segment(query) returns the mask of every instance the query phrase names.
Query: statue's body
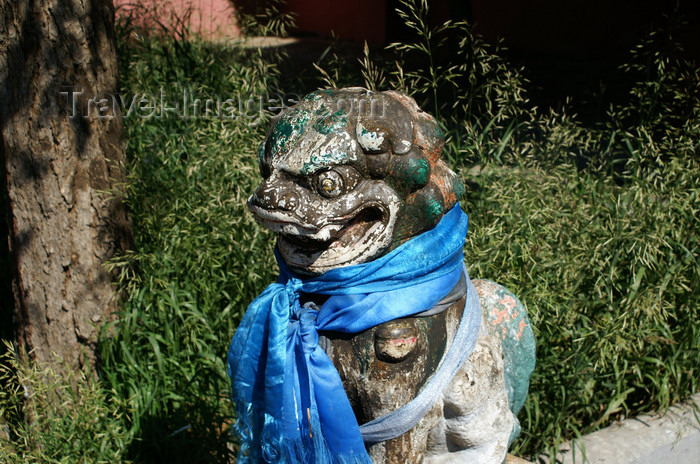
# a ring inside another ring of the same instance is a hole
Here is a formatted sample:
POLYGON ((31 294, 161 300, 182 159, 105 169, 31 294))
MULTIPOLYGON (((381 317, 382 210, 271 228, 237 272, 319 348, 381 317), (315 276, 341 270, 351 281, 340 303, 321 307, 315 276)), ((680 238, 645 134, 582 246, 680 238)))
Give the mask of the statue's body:
MULTIPOLYGON (((261 224, 278 233, 278 253, 290 269, 299 275, 316 276, 329 270, 372 261, 435 226, 465 192, 461 181, 440 159, 444 139, 434 119, 420 110, 411 98, 396 92, 377 93, 358 88, 315 92, 275 120, 258 156, 264 179, 249 201, 249 208, 261 224)), ((366 448, 374 463, 465 463, 502 464, 510 442, 520 429, 515 414, 523 404, 534 362, 534 339, 523 305, 507 290, 493 282, 474 280, 482 310, 479 334, 472 352, 432 408, 409 432, 384 442, 371 444, 366 448)), ((413 399, 435 372, 452 343, 464 310, 467 287, 464 275, 447 296, 428 313, 393 320, 356 334, 320 330, 321 344, 338 371, 359 425, 395 410, 413 399)), ((301 304, 316 308, 324 304, 327 295, 303 294, 301 304)))

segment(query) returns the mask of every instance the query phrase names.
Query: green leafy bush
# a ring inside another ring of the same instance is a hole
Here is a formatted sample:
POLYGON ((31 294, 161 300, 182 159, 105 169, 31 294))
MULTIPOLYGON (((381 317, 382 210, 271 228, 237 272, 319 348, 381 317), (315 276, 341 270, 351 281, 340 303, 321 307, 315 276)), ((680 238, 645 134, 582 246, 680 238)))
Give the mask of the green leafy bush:
POLYGON ((277 84, 274 63, 262 58, 259 52, 189 41, 146 38, 121 43, 122 69, 125 87, 131 94, 164 92, 170 107, 180 104, 178 110, 146 118, 132 115, 125 120, 129 177, 128 194, 137 249, 111 264, 123 268, 127 300, 117 322, 106 328, 102 346, 103 378, 130 406, 131 457, 140 462, 225 462, 231 458, 230 425, 233 418, 225 363, 227 346, 248 303, 274 278, 275 267, 269 234, 255 226, 244 205, 257 180, 256 148, 266 129, 267 112, 260 108, 260 100, 277 84), (217 100, 244 104, 245 112, 216 114, 217 100), (187 117, 183 108, 183 98, 189 98, 187 117), (211 112, 207 113, 205 99, 212 99, 211 112), (201 99, 198 116, 193 101, 201 99))

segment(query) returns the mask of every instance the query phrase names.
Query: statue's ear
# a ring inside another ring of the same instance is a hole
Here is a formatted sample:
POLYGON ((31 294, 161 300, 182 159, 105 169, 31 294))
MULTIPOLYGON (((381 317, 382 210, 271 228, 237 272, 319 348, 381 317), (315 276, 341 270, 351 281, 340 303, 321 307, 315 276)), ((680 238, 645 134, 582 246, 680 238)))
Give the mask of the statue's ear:
POLYGON ((372 119, 366 120, 358 120, 356 124, 356 138, 365 155, 376 155, 388 152, 391 144, 391 136, 387 129, 376 121, 372 119))
POLYGON ((432 115, 421 110, 413 98, 405 94, 394 91, 386 91, 381 93, 401 106, 401 114, 412 122, 411 148, 400 159, 395 159, 391 169, 391 174, 397 189, 403 188, 406 198, 406 206, 409 217, 414 219, 403 225, 407 233, 417 233, 421 227, 434 225, 445 212, 452 208, 464 193, 464 185, 457 175, 440 159, 444 145, 444 136, 438 123, 432 115))
POLYGON ((408 152, 412 147, 414 130, 412 117, 406 111, 403 105, 395 98, 385 92, 370 92, 358 105, 358 112, 356 130, 356 134, 365 154, 376 154, 389 151, 397 155, 402 155, 408 152), (380 135, 383 139, 384 146, 378 147, 376 143, 380 135))
POLYGON ((377 179, 383 179, 389 174, 389 170, 392 154, 390 149, 391 143, 391 136, 386 128, 373 119, 358 119, 356 126, 356 138, 365 156, 367 171, 370 177, 377 179))
POLYGON ((356 138, 365 156, 369 175, 374 178, 382 179, 389 175, 392 164, 392 157, 405 155, 412 149, 414 128, 412 117, 397 99, 383 92, 369 92, 361 103, 357 105, 358 110, 355 128, 356 138))
POLYGON ((439 125, 433 116, 421 110, 414 99, 407 95, 402 93, 390 90, 390 91, 381 92, 400 103, 410 116, 413 130, 411 141, 426 157, 431 163, 436 161, 440 158, 444 144, 444 136, 439 125))

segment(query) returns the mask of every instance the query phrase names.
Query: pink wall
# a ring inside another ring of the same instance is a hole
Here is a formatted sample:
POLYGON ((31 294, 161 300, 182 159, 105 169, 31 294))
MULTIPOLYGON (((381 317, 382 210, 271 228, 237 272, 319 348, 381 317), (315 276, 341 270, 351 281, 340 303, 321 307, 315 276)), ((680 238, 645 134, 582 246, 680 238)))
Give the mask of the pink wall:
POLYGON ((191 32, 208 39, 240 36, 240 30, 237 26, 233 6, 229 0, 114 0, 117 11, 117 16, 128 16, 140 26, 157 29, 161 25, 172 31, 181 31, 184 23, 188 23, 191 32))
MULTIPOLYGON (((170 30, 181 31, 183 22, 188 24, 191 32, 208 39, 231 37, 238 37, 242 34, 236 23, 233 4, 237 0, 114 0, 118 16, 129 16, 139 26, 156 29, 161 25, 170 30)), ((360 41, 366 40, 371 43, 381 44, 385 42, 386 26, 386 0, 286 0, 286 10, 296 14, 296 30, 321 36, 330 37, 333 33, 342 39, 360 41)))

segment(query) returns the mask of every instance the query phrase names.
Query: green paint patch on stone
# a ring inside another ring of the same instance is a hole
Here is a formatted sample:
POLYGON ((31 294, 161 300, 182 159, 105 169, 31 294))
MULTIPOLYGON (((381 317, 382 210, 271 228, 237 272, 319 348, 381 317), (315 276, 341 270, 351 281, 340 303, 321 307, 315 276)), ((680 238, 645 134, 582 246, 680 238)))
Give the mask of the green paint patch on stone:
POLYGON ((433 198, 428 200, 426 207, 426 216, 431 222, 435 222, 442 216, 443 212, 443 206, 440 201, 433 198))
POLYGON ((435 124, 434 127, 435 128, 433 136, 438 139, 443 139, 445 138, 443 133, 439 125, 435 124))
POLYGON ((270 155, 274 157, 284 152, 289 145, 293 146, 301 136, 305 133, 310 117, 308 112, 295 109, 284 115, 275 125, 269 137, 270 147, 270 155))
MULTIPOLYGON (((475 284, 479 289, 483 312, 487 323, 495 334, 500 338, 504 355, 504 373, 510 408, 515 417, 524 404, 529 386, 529 380, 535 366, 535 337, 524 305, 515 295, 504 287, 493 282, 484 280, 476 280, 475 284)), ((510 438, 511 443, 520 432, 520 425, 516 422, 510 438)))
POLYGON ((331 103, 335 95, 336 91, 329 89, 321 89, 312 92, 306 95, 300 102, 301 106, 305 103, 314 103, 320 100, 327 100, 323 104, 331 103))
POLYGON ((319 89, 308 94, 304 97, 302 101, 316 101, 322 98, 330 98, 334 96, 337 92, 337 90, 331 89, 319 89))
POLYGON ((348 154, 344 151, 340 150, 334 150, 322 154, 312 155, 310 160, 303 165, 300 171, 301 174, 307 176, 311 175, 323 167, 333 166, 347 164, 349 160, 348 154))
POLYGON ((348 123, 348 115, 346 111, 342 110, 339 110, 335 112, 319 118, 313 125, 313 129, 322 134, 329 134, 337 132, 346 127, 348 123))
POLYGON ((359 135, 360 137, 367 136, 371 137, 375 137, 377 136, 376 132, 368 130, 368 129, 363 126, 362 126, 360 122, 358 122, 358 127, 360 128, 359 135))
POLYGON ((332 103, 322 90, 309 95, 295 107, 284 113, 274 126, 268 138, 267 155, 277 162, 284 164, 289 169, 298 169, 299 174, 307 176, 324 167, 348 163, 355 154, 354 141, 346 131, 349 115, 345 109, 334 110, 332 103))
POLYGON ((406 177, 405 182, 414 188, 421 187, 427 184, 430 173, 430 167, 428 162, 422 158, 411 158, 408 162, 408 167, 406 171, 406 177))
POLYGON ((321 90, 317 90, 306 95, 302 100, 303 101, 317 101, 322 98, 323 98, 323 94, 321 90))
POLYGON ((455 177, 453 181, 453 190, 457 199, 459 200, 461 198, 465 195, 465 187, 463 182, 459 177, 455 177))
POLYGON ((259 165, 264 163, 265 153, 265 143, 264 141, 259 144, 257 152, 258 160, 259 165))

